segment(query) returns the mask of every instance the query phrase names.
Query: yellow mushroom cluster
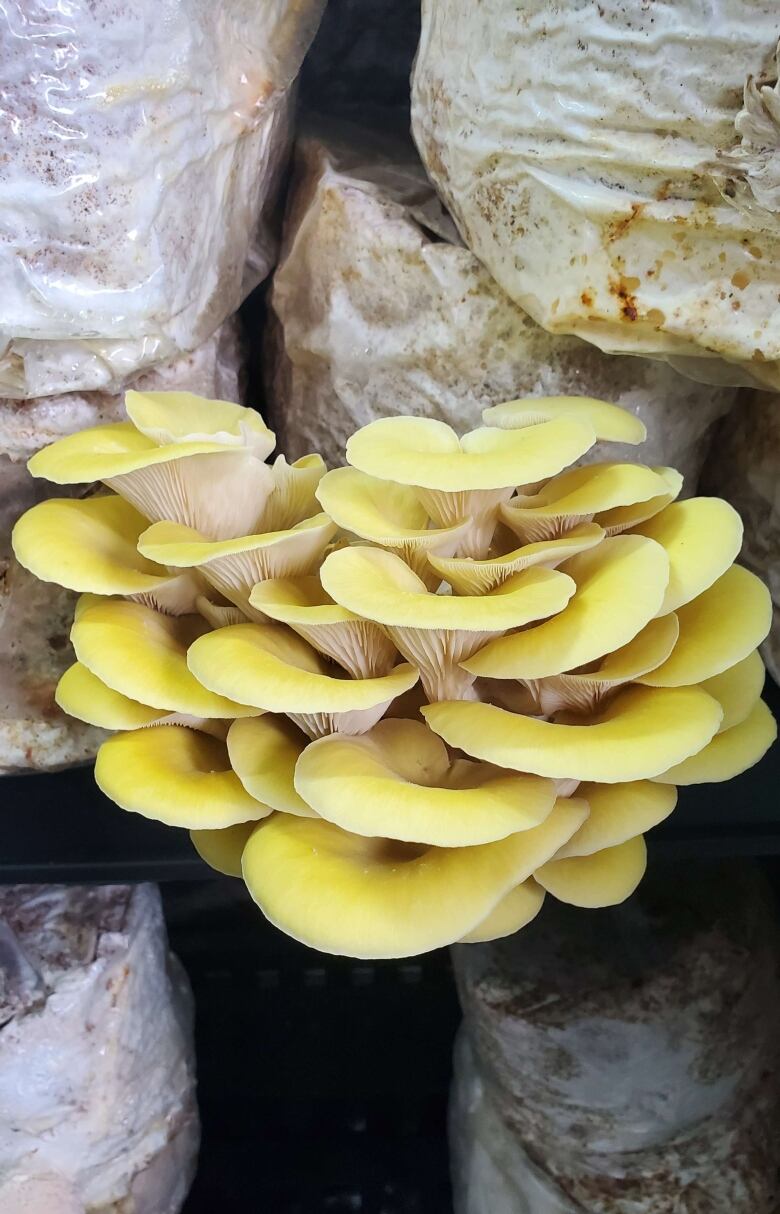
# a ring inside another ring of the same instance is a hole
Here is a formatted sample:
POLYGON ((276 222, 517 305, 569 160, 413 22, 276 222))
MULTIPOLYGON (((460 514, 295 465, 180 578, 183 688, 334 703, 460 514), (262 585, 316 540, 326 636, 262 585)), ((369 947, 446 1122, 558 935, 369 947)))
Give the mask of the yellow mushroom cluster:
POLYGON ((590 398, 545 398, 509 402, 484 411, 485 426, 461 437, 440 421, 402 416, 378 420, 357 432, 347 445, 347 466, 327 472, 319 456, 267 463, 275 438, 251 409, 180 393, 129 393, 126 422, 98 427, 58 441, 32 457, 30 471, 58 484, 102 483, 93 496, 45 500, 22 517, 13 533, 16 556, 35 575, 81 593, 71 636, 77 660, 61 679, 56 700, 71 715, 115 732, 97 755, 96 782, 122 808, 190 830, 199 854, 220 871, 241 876, 266 917, 290 935, 323 951, 359 957, 404 957, 454 942, 492 939, 516 931, 538 914, 546 895, 583 907, 612 905, 632 894, 646 866, 645 833, 672 813, 679 785, 728 779, 758 761, 775 738, 775 722, 760 698, 764 672, 757 648, 770 627, 771 602, 764 584, 737 564, 743 529, 735 510, 716 497, 677 500, 683 483, 675 470, 607 460, 577 466, 596 443, 641 443, 643 424, 622 409, 590 398))

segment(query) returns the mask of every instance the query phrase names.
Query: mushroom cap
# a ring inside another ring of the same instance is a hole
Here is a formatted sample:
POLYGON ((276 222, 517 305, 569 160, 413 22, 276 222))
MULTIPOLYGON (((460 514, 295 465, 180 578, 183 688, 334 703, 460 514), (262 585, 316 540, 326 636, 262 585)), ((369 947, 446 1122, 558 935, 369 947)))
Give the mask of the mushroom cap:
POLYGON ((676 807, 677 793, 675 785, 655 783, 649 779, 618 784, 582 783, 577 790, 577 796, 585 800, 590 808, 589 816, 577 832, 558 852, 555 859, 592 855, 602 850, 615 847, 646 832, 667 818, 676 807))
POLYGON ((570 779, 613 784, 656 776, 703 748, 716 734, 722 715, 719 703, 698 688, 655 689, 633 686, 623 689, 592 722, 577 725, 548 722, 513 713, 489 704, 460 701, 435 703, 420 710, 430 727, 451 746, 499 766, 558 779, 570 779))
POLYGON ((556 800, 555 782, 461 759, 451 761, 445 744, 420 721, 389 719, 378 722, 368 733, 355 737, 334 734, 311 743, 298 758, 295 774, 295 788, 319 815, 355 834, 444 847, 469 846, 491 842, 538 825, 548 816, 556 800))
POLYGON ((247 821, 257 821, 271 813, 271 809, 251 796, 231 769, 225 744, 212 736, 180 725, 154 725, 147 728, 116 734, 101 745, 96 759, 95 778, 99 788, 122 808, 173 826, 216 829, 247 821))
POLYGON ((247 696, 258 707, 271 712, 294 713, 341 713, 373 708, 409 690, 417 682, 418 672, 409 664, 399 664, 387 675, 366 679, 337 678, 322 657, 299 636, 280 625, 245 624, 227 627, 202 636, 191 645, 188 655, 189 668, 202 685, 219 694, 247 696))
POLYGON ((772 601, 769 592, 760 579, 741 566, 732 565, 713 585, 676 611, 680 632, 676 646, 667 660, 660 666, 640 679, 642 683, 655 687, 675 687, 703 682, 735 665, 750 654, 767 637, 772 621, 772 601))
POLYGON ((251 449, 257 457, 264 460, 275 446, 275 435, 269 430, 259 413, 231 402, 204 398, 188 392, 150 392, 129 390, 125 395, 125 410, 136 429, 157 445, 205 442, 218 444, 222 447, 251 449))
POLYGON ((723 711, 723 717, 720 732, 729 729, 745 720, 761 696, 765 680, 765 668, 759 651, 755 650, 735 665, 701 683, 701 688, 719 702, 723 711))
POLYGON ((142 433, 130 422, 119 422, 85 429, 60 439, 39 451, 28 462, 28 469, 34 477, 41 477, 57 484, 76 484, 103 481, 161 463, 197 455, 222 453, 226 450, 221 443, 210 440, 203 440, 159 446, 151 439, 142 433))
POLYGON ((582 396, 554 396, 525 398, 509 401, 484 409, 482 415, 485 425, 508 429, 517 429, 563 418, 573 418, 589 425, 593 430, 597 440, 636 444, 643 442, 647 436, 646 428, 639 418, 618 406, 593 398, 582 396))
POLYGON ((197 853, 212 869, 226 876, 242 877, 241 863, 243 851, 249 837, 257 824, 253 821, 239 823, 219 829, 198 829, 190 831, 190 838, 197 853))
POLYGON ((378 419, 359 430, 347 441, 346 461, 361 471, 377 478, 439 491, 454 492, 497 489, 535 482, 553 475, 586 453, 596 440, 594 431, 589 424, 564 417, 518 431, 509 432, 483 427, 459 437, 449 425, 436 419, 398 416, 378 419))
POLYGON ((267 714, 260 717, 242 719, 233 721, 227 735, 227 747, 231 765, 246 790, 254 797, 276 810, 303 817, 315 817, 315 813, 294 788, 295 764, 310 740, 288 718, 279 715, 267 714))
POLYGON ((605 540, 595 548, 578 554, 566 562, 563 572, 575 580, 577 590, 565 610, 533 628, 491 641, 462 665, 471 673, 482 677, 537 679, 571 670, 596 660, 631 641, 657 613, 663 599, 668 577, 668 558, 661 547, 645 537, 620 535, 605 540))
POLYGON ((468 557, 449 558, 427 553, 428 564, 447 582, 457 595, 474 595, 487 594, 503 583, 510 575, 537 565, 554 568, 565 560, 600 543, 605 532, 596 524, 583 522, 561 536, 550 540, 527 544, 508 553, 480 560, 468 557))
POLYGON ((422 580, 398 557, 381 549, 358 545, 332 552, 325 560, 320 571, 321 584, 332 598, 350 611, 385 625, 423 629, 446 629, 482 632, 503 631, 550 615, 562 609, 574 592, 574 582, 564 574, 541 567, 533 568, 512 575, 493 593, 481 596, 460 596, 430 593, 422 580))
POLYGON ((646 520, 652 518, 677 498, 682 489, 684 480, 683 476, 674 468, 657 466, 651 469, 667 483, 667 493, 628 505, 614 507, 605 511, 598 512, 595 519, 609 537, 633 528, 637 528, 646 520))
POLYGON ((55 692, 55 701, 63 711, 74 717, 97 727, 112 730, 132 730, 153 724, 168 715, 166 711, 149 707, 110 688, 79 662, 75 662, 61 676, 55 692))
POLYGON ((446 528, 429 528, 427 511, 412 488, 366 474, 353 467, 342 467, 326 473, 318 485, 316 495, 324 511, 344 530, 367 540, 389 546, 412 544, 428 548, 450 537, 456 537, 464 530, 465 522, 446 528))
POLYGON ((467 848, 438 848, 353 835, 323 819, 302 819, 283 814, 273 815, 252 834, 243 854, 243 875, 250 893, 267 918, 290 936, 323 952, 363 958, 389 958, 416 955, 456 941, 481 924, 508 892, 523 882, 569 838, 583 821, 587 810, 577 803, 558 802, 543 824, 495 842, 467 848))
POLYGON ((639 526, 638 532, 660 544, 669 555, 670 573, 665 599, 658 614, 664 615, 686 604, 712 585, 730 567, 740 551, 743 534, 743 524, 739 515, 730 504, 720 498, 696 497, 673 503, 639 526))
POLYGON ((545 892, 533 879, 529 879, 508 892, 483 921, 460 939, 459 944, 479 943, 506 937, 513 934, 527 925, 538 915, 544 902, 545 892))
POLYGON ((706 747, 656 777, 657 781, 685 786, 697 783, 712 783, 726 781, 757 764, 777 738, 777 725, 769 707, 759 699, 747 716, 739 723, 717 734, 706 747))
POLYGON ((89 605, 76 616, 71 632, 71 638, 78 660, 110 688, 131 699, 155 708, 196 717, 228 718, 257 715, 257 709, 214 694, 199 683, 187 668, 187 648, 206 626, 197 616, 169 617, 141 604, 115 600, 103 600, 89 605))
POLYGON ((596 908, 616 905, 626 900, 636 889, 645 873, 647 865, 647 851, 644 838, 640 835, 615 846, 601 850, 593 854, 551 861, 535 871, 534 878, 544 889, 559 901, 584 908, 596 908))
POLYGON ((320 455, 313 453, 300 457, 290 465, 282 454, 276 457, 272 467, 273 488, 265 506, 262 517, 262 530, 273 531, 288 529, 301 520, 319 513, 316 489, 326 471, 326 464, 320 455))

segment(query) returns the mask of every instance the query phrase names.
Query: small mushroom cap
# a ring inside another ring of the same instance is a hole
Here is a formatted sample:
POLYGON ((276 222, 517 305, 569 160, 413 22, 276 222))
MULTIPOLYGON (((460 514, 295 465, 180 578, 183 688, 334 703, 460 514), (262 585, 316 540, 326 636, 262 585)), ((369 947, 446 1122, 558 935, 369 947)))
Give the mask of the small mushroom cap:
POLYGON ((77 615, 71 633, 71 638, 78 660, 110 688, 142 704, 198 718, 228 718, 257 715, 257 709, 230 700, 206 690, 187 668, 187 648, 206 626, 197 616, 169 617, 141 604, 109 599, 92 605, 77 615))
POLYGON ((235 877, 242 877, 241 860, 246 843, 256 826, 256 822, 244 822, 220 829, 199 829, 190 831, 190 838, 197 853, 212 869, 226 876, 235 877))
POLYGON ((731 565, 740 551, 743 534, 743 521, 731 505, 719 498, 698 497, 672 503, 638 528, 638 532, 660 544, 669 555, 670 575, 665 597, 659 613, 664 615, 691 601, 714 583, 731 565))
POLYGON ((355 433, 347 442, 346 453, 347 462, 361 471, 377 478, 439 491, 454 492, 497 489, 536 482, 553 475, 587 452, 596 440, 591 425, 565 417, 515 432, 508 432, 487 428, 477 429, 459 438, 451 427, 433 418, 391 417, 376 420, 355 433))
POLYGON ((301 520, 319 513, 316 492, 318 485, 326 471, 325 462, 319 454, 308 454, 289 464, 283 455, 278 456, 272 466, 273 488, 262 514, 262 529, 268 531, 287 530, 301 520))
POLYGON ((60 439, 37 452, 28 462, 28 469, 34 477, 41 477, 57 484, 91 483, 130 473, 155 464, 196 455, 221 452, 225 449, 220 443, 212 441, 198 441, 160 447, 129 422, 120 422, 85 429, 60 439))
POLYGON ((535 627, 513 635, 493 640, 462 665, 471 673, 482 677, 537 679, 583 666, 628 643, 657 613, 663 599, 668 577, 668 557, 660 546, 645 537, 621 535, 605 540, 595 548, 577 555, 566 562, 564 572, 575 580, 577 590, 566 609, 535 627))
POLYGON ((705 747, 718 730, 722 714, 719 704, 699 688, 654 689, 632 686, 622 690, 592 722, 577 725, 553 723, 509 712, 493 705, 466 701, 431 704, 420 710, 430 727, 450 745, 498 766, 559 779, 570 779, 613 784, 655 776, 705 747))
POLYGON ((351 679, 333 676, 332 669, 315 650, 294 633, 280 625, 247 625, 227 627, 200 637, 190 647, 188 658, 190 670, 203 686, 222 695, 242 695, 266 711, 288 713, 340 713, 368 709, 390 701, 412 687, 417 682, 418 672, 408 664, 397 665, 388 675, 367 679, 351 679))
POLYGON ((600 543, 605 533, 597 524, 585 523, 576 526, 560 538, 528 544, 502 555, 481 560, 470 558, 447 558, 431 553, 427 554, 428 564, 460 595, 484 595, 498 587, 513 574, 536 565, 554 568, 565 560, 600 543))
POLYGON ((625 506, 619 506, 598 513, 595 518, 607 535, 611 536, 639 526, 646 520, 652 518, 677 498, 682 489, 684 478, 676 469, 668 467, 655 467, 651 470, 661 477, 667 484, 667 493, 625 506))
POLYGON ((636 444, 643 442, 647 435, 645 426, 637 417, 616 405, 585 396, 555 396, 518 399, 493 406, 483 410, 482 417, 486 425, 507 429, 517 429, 563 418, 573 418, 589 425, 593 430, 597 440, 636 444))
POLYGON ((534 877, 544 889, 559 901, 584 908, 597 908, 615 905, 625 901, 637 888, 647 868, 647 852, 645 842, 641 835, 615 846, 599 851, 591 855, 552 860, 536 871, 534 877))
POLYGON ((132 730, 153 724, 168 714, 163 710, 148 707, 110 688, 79 662, 69 667, 60 678, 55 693, 55 701, 62 710, 71 716, 100 728, 111 730, 132 730))
POLYGON ((740 774, 760 761, 777 738, 777 725, 769 707, 759 699, 746 718, 739 723, 720 733, 702 750, 657 776, 658 781, 685 786, 698 783, 714 783, 728 780, 740 774))
POLYGON ((483 921, 511 889, 528 879, 580 826, 587 811, 577 803, 559 802, 541 825, 492 843, 466 848, 435 848, 350 834, 324 819, 303 819, 276 813, 252 834, 243 854, 243 874, 250 893, 268 919, 289 935, 323 952, 363 958, 389 958, 416 955, 458 940, 483 921))
POLYGON ((247 821, 257 821, 271 813, 270 808, 249 795, 231 769, 225 744, 212 736, 180 725, 154 725, 147 728, 114 735, 99 748, 94 775, 101 791, 123 808, 173 826, 216 829, 247 821))
POLYGON ((592 855, 604 849, 612 848, 645 833, 668 817, 677 805, 677 791, 673 784, 659 784, 647 779, 619 784, 603 784, 585 783, 578 786, 577 795, 586 801, 590 809, 589 816, 577 832, 558 852, 555 859, 592 855))
POLYGON ((275 446, 275 437, 257 412, 228 401, 208 399, 186 392, 142 392, 130 390, 125 394, 125 409, 135 428, 157 445, 206 442, 218 444, 223 447, 245 448, 253 451, 258 458, 264 460, 275 446))
POLYGON ((267 714, 260 717, 234 720, 227 735, 227 747, 231 765, 246 790, 256 799, 269 805, 272 809, 303 817, 317 816, 296 790, 294 784, 295 764, 310 740, 293 723, 283 716, 267 714))
POLYGON ((761 696, 765 680, 765 668, 759 652, 755 650, 740 662, 721 673, 701 683, 701 688, 719 702, 724 713, 720 732, 729 729, 745 720, 761 696))
POLYGON ((662 665, 642 677, 641 682, 653 687, 675 687, 703 682, 735 665, 750 654, 767 637, 772 621, 772 601, 768 590, 756 576, 740 566, 734 564, 709 588, 676 611, 680 631, 677 643, 669 658, 662 665))
POLYGON ((369 732, 355 738, 334 734, 309 744, 298 759, 295 776, 296 790, 322 816, 354 834, 446 847, 469 846, 491 842, 538 825, 551 811, 556 798, 555 782, 461 759, 451 761, 444 743, 419 721, 389 719, 378 722, 369 732))
POLYGON ((419 629, 445 629, 484 632, 501 631, 543 618, 561 610, 574 592, 575 586, 571 578, 557 571, 536 567, 512 575, 492 594, 472 597, 430 593, 422 580, 396 555, 377 548, 355 546, 332 552, 325 560, 320 571, 321 584, 332 598, 350 611, 386 625, 419 629))
POLYGON ((365 539, 386 545, 399 546, 402 542, 418 544, 426 548, 451 534, 457 536, 464 528, 463 522, 451 528, 428 529, 428 514, 414 490, 407 485, 394 483, 371 476, 350 467, 342 467, 326 473, 318 485, 317 497, 324 511, 344 530, 365 539))
POLYGON ((464 936, 458 943, 464 944, 484 942, 509 936, 526 926, 538 915, 544 902, 545 892, 533 879, 529 879, 508 892, 484 920, 464 936))

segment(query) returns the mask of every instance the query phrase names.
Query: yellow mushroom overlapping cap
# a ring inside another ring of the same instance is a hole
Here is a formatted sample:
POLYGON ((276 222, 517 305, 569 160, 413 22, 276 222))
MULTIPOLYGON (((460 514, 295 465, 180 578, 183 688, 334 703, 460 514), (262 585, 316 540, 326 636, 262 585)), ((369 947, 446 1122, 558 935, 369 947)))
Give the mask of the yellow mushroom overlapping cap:
POLYGON ((757 649, 768 632, 772 605, 763 583, 738 564, 742 523, 731 507, 716 498, 681 497, 682 479, 675 470, 609 459, 609 443, 641 444, 643 423, 613 404, 582 396, 507 401, 484 411, 484 426, 461 436, 439 420, 394 416, 371 423, 348 440, 345 466, 328 472, 318 455, 268 463, 275 439, 254 410, 180 393, 127 393, 127 421, 67 437, 32 457, 31 471, 60 485, 84 484, 81 497, 50 498, 20 518, 13 535, 16 556, 35 575, 81 593, 71 634, 77 660, 60 680, 56 700, 64 711, 113 732, 99 752, 95 775, 102 790, 123 808, 187 830, 199 855, 220 873, 241 878, 264 915, 284 932, 321 951, 366 958, 411 956, 454 942, 475 943, 521 931, 552 898, 586 909, 619 903, 634 892, 648 864, 645 835, 675 811, 677 786, 728 780, 758 761, 775 739, 775 722, 760 697, 765 673, 757 649), (574 467, 598 441, 603 459, 574 467))

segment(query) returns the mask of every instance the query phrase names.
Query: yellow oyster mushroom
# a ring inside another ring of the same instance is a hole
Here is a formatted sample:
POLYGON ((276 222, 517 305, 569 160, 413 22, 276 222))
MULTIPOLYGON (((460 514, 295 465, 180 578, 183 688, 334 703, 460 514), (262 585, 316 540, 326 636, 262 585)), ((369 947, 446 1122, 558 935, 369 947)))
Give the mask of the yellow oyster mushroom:
POLYGON ((739 662, 718 675, 704 681, 700 684, 701 688, 719 702, 724 713, 721 727, 721 732, 731 728, 745 720, 761 696, 765 680, 765 669, 760 653, 756 650, 739 662))
POLYGON ((226 746, 216 738, 180 725, 166 724, 117 734, 103 743, 98 752, 95 769, 96 782, 102 791, 122 808, 171 825, 189 828, 220 828, 247 821, 257 821, 271 814, 271 809, 251 796, 231 769, 226 746))
POLYGON ((267 804, 276 810, 304 817, 318 816, 296 790, 294 785, 295 767, 299 757, 309 742, 309 738, 291 721, 282 715, 266 714, 260 717, 239 719, 232 722, 227 735, 227 745, 231 766, 247 791, 258 800, 267 804))
POLYGON ((584 856, 553 860, 535 871, 534 878, 544 889, 559 901, 584 908, 597 908, 615 905, 625 901, 636 889, 645 873, 647 865, 647 851, 644 838, 640 835, 615 846, 584 856))
POLYGON ((493 640, 462 665, 471 674, 492 678, 538 679, 572 670, 598 659, 631 641, 656 615, 662 603, 668 579, 669 562, 665 551, 653 541, 644 537, 619 535, 605 540, 595 548, 581 553, 566 561, 562 571, 576 582, 576 592, 566 608, 543 623, 515 634, 493 640))
POLYGON ((260 613, 255 614, 250 604, 250 593, 255 584, 267 578, 278 578, 308 572, 318 564, 336 529, 327 515, 321 513, 299 523, 287 530, 216 541, 209 540, 193 529, 177 523, 165 522, 156 523, 142 534, 138 543, 139 552, 149 558, 175 568, 196 568, 222 596, 253 618, 266 618, 260 613))
POLYGON ((528 544, 502 555, 490 556, 484 559, 466 558, 445 558, 430 552, 426 554, 428 563, 452 588, 459 595, 486 595, 501 585, 513 574, 537 565, 553 569, 570 557, 595 546, 603 540, 605 533, 601 527, 593 523, 584 523, 574 527, 563 536, 550 540, 528 544))
POLYGON ((250 605, 264 616, 287 625, 320 652, 331 658, 356 678, 367 678, 389 673, 397 659, 396 647, 378 625, 355 614, 335 603, 325 592, 317 575, 265 580, 256 585, 250 596, 250 605))
POLYGON ((133 700, 151 707, 198 718, 228 718, 257 715, 257 709, 225 698, 208 690, 192 675, 187 666, 187 651, 193 640, 204 632, 206 624, 197 616, 169 617, 140 604, 116 600, 109 600, 90 605, 76 616, 70 637, 78 660, 93 674, 110 688, 133 700))
POLYGON ((222 447, 247 449, 264 460, 275 447, 275 436, 256 411, 228 401, 205 398, 185 391, 150 392, 130 390, 125 395, 125 409, 130 420, 137 429, 158 446, 195 442, 217 443, 222 447))
POLYGON ((381 624, 401 653, 418 667, 426 694, 432 699, 445 699, 466 694, 474 676, 461 670, 461 664, 492 635, 549 616, 565 607, 576 586, 566 574, 537 566, 512 575, 490 594, 479 596, 431 594, 421 579, 395 554, 376 548, 356 546, 331 553, 320 568, 321 585, 342 607, 381 624))
POLYGON ((595 520, 603 529, 607 536, 615 535, 639 526, 647 520, 655 516, 678 497, 682 489, 684 478, 676 469, 667 467, 653 467, 652 471, 666 481, 667 491, 657 496, 625 506, 617 506, 607 510, 598 512, 595 516, 595 520))
POLYGON ((633 686, 623 689, 594 719, 578 724, 549 722, 514 713, 489 704, 460 701, 431 704, 421 710, 429 726, 451 746, 498 766, 559 779, 591 781, 612 784, 656 776, 703 748, 716 734, 723 714, 717 701, 696 687, 660 689, 633 686))
POLYGON ((451 848, 491 842, 538 825, 551 813, 556 797, 555 782, 464 759, 451 759, 443 742, 419 721, 385 719, 359 737, 332 735, 311 743, 300 755, 295 772, 295 788, 321 816, 355 834, 451 848))
POLYGON ((283 455, 278 456, 272 466, 273 487, 258 523, 263 531, 281 531, 290 528, 304 519, 319 513, 319 507, 316 495, 317 488, 326 471, 325 461, 317 454, 308 454, 289 464, 283 455))
POLYGON ((303 819, 276 813, 253 832, 244 850, 242 868, 249 892, 267 918, 288 935, 323 952, 362 958, 389 958, 416 955, 456 941, 482 923, 508 892, 529 878, 580 826, 588 810, 579 803, 558 802, 543 824, 498 841, 467 848, 438 848, 354 835, 323 819, 303 819))
POLYGON ((706 590, 730 567, 740 551, 743 535, 742 519, 730 504, 719 498, 698 497, 671 504, 639 527, 638 532, 660 544, 669 555, 670 575, 665 598, 658 614, 663 615, 684 605, 706 590))
POLYGON ((156 723, 168 715, 165 710, 152 708, 111 689, 79 661, 69 667, 60 678, 55 693, 55 701, 63 711, 76 718, 98 727, 111 730, 132 730, 156 723))
POLYGON ((673 784, 659 784, 647 779, 618 784, 583 783, 578 786, 577 796, 587 802, 591 813, 576 833, 557 853, 555 859, 588 856, 619 845, 648 831, 666 819, 676 807, 677 791, 673 784))
POLYGON ((241 861, 244 849, 249 838, 256 826, 254 820, 218 829, 198 829, 190 831, 190 839, 197 853, 209 867, 225 876, 242 877, 241 861))
POLYGON ((592 427, 597 440, 634 444, 642 443, 646 437, 646 428, 639 418, 619 406, 593 398, 581 396, 527 397, 506 402, 484 409, 482 415, 484 424, 510 430, 517 429, 563 418, 572 418, 586 423, 592 427))
POLYGON ((398 665, 386 675, 363 679, 340 677, 321 655, 298 636, 281 625, 246 624, 228 627, 202 636, 192 644, 188 656, 189 669, 204 686, 221 695, 246 697, 247 701, 267 711, 287 713, 305 728, 328 731, 337 726, 347 732, 363 732, 381 717, 391 701, 417 683, 418 672, 408 664, 398 665), (318 717, 329 718, 334 715, 344 719, 316 721, 318 717))
POLYGON ((677 610, 680 632, 676 646, 667 660, 653 671, 641 677, 641 682, 654 687, 676 687, 702 682, 722 673, 749 655, 767 636, 772 622, 772 601, 768 590, 756 576, 740 566, 732 565, 713 585, 677 610))
POLYGON ((769 707, 759 699, 746 717, 739 723, 721 732, 702 750, 657 776, 658 781, 680 785, 721 782, 733 778, 758 763, 777 738, 777 725, 769 707))
POLYGON ((247 617, 243 610, 233 604, 221 601, 221 596, 217 596, 218 601, 206 594, 200 594, 195 601, 195 609, 210 626, 215 629, 234 624, 245 623, 247 617))
POLYGON ((512 499, 500 506, 499 517, 523 542, 530 543, 556 538, 578 523, 591 521, 603 512, 667 495, 667 484, 663 477, 648 467, 626 463, 600 463, 570 469, 551 479, 537 493, 512 499))
POLYGON ((540 913, 545 897, 545 890, 531 878, 509 891, 483 921, 460 939, 458 943, 463 944, 484 942, 507 937, 526 926, 540 913))

